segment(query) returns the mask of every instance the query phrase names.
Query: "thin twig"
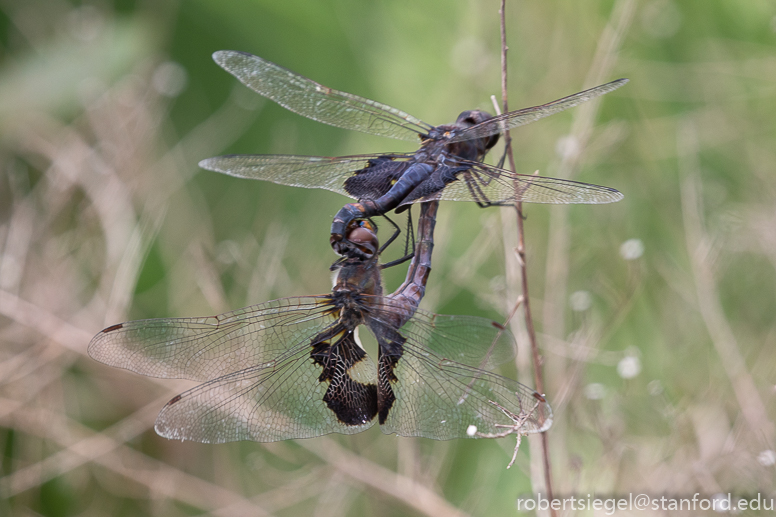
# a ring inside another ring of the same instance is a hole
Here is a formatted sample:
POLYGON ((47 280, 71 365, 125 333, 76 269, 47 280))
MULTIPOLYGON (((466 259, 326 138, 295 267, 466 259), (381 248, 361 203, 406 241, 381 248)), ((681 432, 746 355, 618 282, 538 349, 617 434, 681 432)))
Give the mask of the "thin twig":
POLYGON ((522 437, 528 434, 522 429, 525 423, 537 408, 539 404, 539 400, 537 400, 531 410, 526 412, 521 410, 521 414, 515 414, 493 401, 489 401, 514 422, 510 425, 496 424, 495 427, 502 428, 506 430, 498 433, 483 433, 475 432, 476 436, 484 438, 501 438, 512 434, 516 434, 516 444, 512 458, 507 467, 508 470, 515 462, 520 445, 522 437))
MULTIPOLYGON (((530 302, 527 280, 527 268, 525 252, 522 204, 518 195, 519 186, 516 180, 514 185, 516 202, 515 206, 516 210, 518 234, 518 246, 517 251, 520 264, 522 292, 522 298, 526 327, 530 343, 534 373, 535 388, 539 393, 543 394, 544 383, 541 369, 540 358, 536 341, 536 336, 531 313, 530 302)), ((508 112, 507 75, 507 54, 505 16, 505 0, 501 0, 500 12, 501 52, 501 72, 502 106, 503 112, 508 112)), ((541 434, 542 452, 543 458, 546 496, 549 500, 553 500, 552 479, 547 436, 546 432, 541 434)), ((510 131, 505 131, 504 134, 506 150, 511 170, 516 171, 513 152, 511 145, 510 131)), ((555 510, 551 509, 552 516, 558 515, 555 510)))

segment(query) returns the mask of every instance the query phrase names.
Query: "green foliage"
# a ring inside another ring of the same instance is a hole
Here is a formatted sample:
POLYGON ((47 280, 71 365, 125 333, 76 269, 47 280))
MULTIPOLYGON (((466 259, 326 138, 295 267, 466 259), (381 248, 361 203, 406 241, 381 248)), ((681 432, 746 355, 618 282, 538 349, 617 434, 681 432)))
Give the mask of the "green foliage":
MULTIPOLYGON (((493 110, 489 95, 501 96, 498 3, 486 0, 364 2, 355 0, 301 1, 55 2, 6 2, 0 9, 0 433, 0 515, 180 515, 256 513, 256 505, 275 515, 368 515, 449 514, 448 504, 472 515, 507 515, 540 478, 538 449, 523 444, 514 468, 506 471, 514 439, 437 442, 384 436, 377 431, 294 442, 208 445, 166 441, 154 434, 151 423, 164 401, 191 384, 154 381, 97 364, 85 355, 88 338, 107 325, 128 319, 208 315, 285 296, 326 293, 330 288, 328 226, 345 199, 335 194, 252 182, 197 169, 199 159, 226 153, 352 154, 412 150, 411 144, 351 133, 304 119, 254 95, 211 61, 212 51, 231 48, 260 55, 328 86, 390 104, 434 124, 450 122, 464 109, 493 110), (406 486, 428 489, 438 500, 407 495, 406 486), (403 481, 381 492, 371 481, 393 482, 397 472, 403 481)), ((763 453, 774 447, 776 218, 775 141, 776 9, 771 1, 600 1, 584 2, 508 2, 509 108, 540 104, 612 79, 628 76, 630 84, 602 99, 580 159, 563 162, 558 145, 583 117, 579 108, 512 132, 518 172, 553 176, 568 170, 573 179, 615 187, 626 195, 618 205, 561 207, 524 206, 530 292, 546 378, 545 392, 558 417, 548 436, 556 491, 561 494, 708 494, 710 490, 773 494, 776 476, 763 453), (609 38, 623 6, 634 8, 615 46, 609 38), (644 254, 626 261, 621 246, 630 239, 640 240, 644 254), (598 53, 610 57, 600 76, 590 73, 598 53)), ((439 211, 433 268, 423 308, 448 314, 482 315, 503 321, 515 302, 514 211, 447 203, 439 211)), ((532 385, 528 342, 518 333, 518 379, 532 385)), ((405 276, 400 267, 386 273, 387 290, 393 290, 405 276)))

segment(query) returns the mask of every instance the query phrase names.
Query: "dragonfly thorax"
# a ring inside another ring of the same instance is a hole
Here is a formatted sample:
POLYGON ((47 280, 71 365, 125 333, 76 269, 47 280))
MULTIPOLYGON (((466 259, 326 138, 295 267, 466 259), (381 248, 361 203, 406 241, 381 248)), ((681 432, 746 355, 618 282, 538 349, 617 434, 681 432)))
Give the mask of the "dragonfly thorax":
MULTIPOLYGON (((473 161, 482 161, 487 153, 498 141, 500 135, 497 133, 490 136, 457 142, 447 145, 448 152, 453 155, 473 161)), ((461 113, 453 126, 458 130, 468 128, 486 121, 494 117, 488 113, 480 110, 468 110, 461 113)))

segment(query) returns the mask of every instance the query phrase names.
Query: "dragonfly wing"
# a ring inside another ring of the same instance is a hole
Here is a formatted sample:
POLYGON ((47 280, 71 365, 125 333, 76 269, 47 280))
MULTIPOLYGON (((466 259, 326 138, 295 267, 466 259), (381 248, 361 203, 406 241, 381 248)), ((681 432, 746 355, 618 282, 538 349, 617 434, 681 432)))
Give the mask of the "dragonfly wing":
POLYGON ((201 381, 211 380, 243 369, 248 366, 268 363, 303 344, 336 321, 336 316, 331 313, 332 306, 330 296, 279 299, 211 317, 158 319, 132 321, 108 327, 95 336, 89 344, 88 352, 91 357, 108 365, 126 369, 148 376, 166 378, 182 378, 201 381))
POLYGON ((418 135, 426 135, 433 127, 404 112, 381 103, 326 87, 271 62, 247 53, 235 51, 219 51, 212 54, 216 63, 232 74, 247 86, 263 96, 300 115, 329 125, 376 135, 418 142, 418 135))
MULTIPOLYGON (((352 334, 346 334, 336 345, 328 349, 330 361, 312 361, 309 344, 301 345, 277 361, 244 369, 200 385, 172 399, 162 410, 155 424, 157 433, 168 438, 213 443, 246 440, 264 442, 313 437, 335 432, 346 434, 358 433, 373 425, 377 408, 374 364, 352 338, 352 334)), ((323 352, 319 347, 318 355, 320 360, 323 352)))
POLYGON ((375 366, 336 316, 339 310, 328 296, 281 299, 208 318, 166 319, 134 321, 107 328, 95 337, 89 345, 89 354, 100 362, 156 377, 193 379, 207 382, 173 398, 160 413, 156 426, 158 434, 169 438, 211 442, 242 440, 269 441, 316 436, 333 432, 354 433, 371 426, 377 411, 375 366))
POLYGON ((441 315, 414 308, 408 310, 402 302, 383 296, 381 301, 370 303, 376 309, 370 316, 371 320, 386 326, 395 328, 401 326, 400 331, 403 336, 415 343, 422 343, 424 348, 437 355, 467 365, 481 369, 490 370, 514 358, 516 351, 516 345, 512 333, 497 322, 479 317, 460 315, 441 315))
POLYGON ((409 160, 413 155, 395 154, 374 154, 334 157, 283 155, 230 155, 204 159, 199 164, 201 168, 242 178, 270 181, 278 184, 297 187, 326 189, 356 199, 376 199, 391 187, 390 177, 385 176, 384 185, 378 180, 386 175, 380 174, 388 162, 399 162, 409 160), (346 182, 351 178, 359 178, 359 184, 362 188, 356 194, 354 190, 346 188, 346 182), (363 174, 363 171, 377 169, 377 174, 363 174))
POLYGON ((508 112, 462 130, 449 140, 455 142, 490 136, 517 127, 525 125, 576 106, 617 89, 626 84, 629 79, 619 79, 542 105, 508 112))
POLYGON ((441 191, 438 186, 428 196, 422 190, 409 196, 413 202, 435 200, 464 201, 475 201, 486 204, 497 204, 521 202, 559 204, 601 204, 615 202, 624 198, 623 194, 612 188, 557 178, 518 174, 492 166, 476 162, 460 162, 472 167, 456 175, 456 180, 446 184, 441 191), (425 196, 418 199, 416 195, 425 196))
POLYGON ((382 432, 444 440, 473 436, 472 429, 479 433, 499 433, 519 422, 521 433, 543 432, 552 424, 552 412, 545 399, 526 386, 472 365, 477 364, 487 367, 513 353, 511 333, 488 320, 470 317, 437 316, 419 311, 398 331, 380 322, 372 321, 370 325, 378 340, 381 354, 378 363, 379 414, 382 432))
POLYGON ((539 433, 550 428, 552 421, 551 408, 542 397, 533 390, 513 380, 488 372, 450 361, 433 363, 422 353, 418 355, 411 349, 405 351, 404 364, 396 365, 395 374, 397 378, 392 387, 396 399, 380 429, 387 434, 395 433, 402 436, 419 436, 441 440, 473 437, 474 433, 495 434, 519 423, 521 434, 539 433))

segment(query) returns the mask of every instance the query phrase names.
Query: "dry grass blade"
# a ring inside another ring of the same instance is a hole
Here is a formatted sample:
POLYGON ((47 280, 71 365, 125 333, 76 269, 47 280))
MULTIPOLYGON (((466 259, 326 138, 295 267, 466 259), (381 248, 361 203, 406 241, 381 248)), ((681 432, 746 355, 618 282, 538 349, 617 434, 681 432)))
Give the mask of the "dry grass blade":
POLYGON ((713 239, 705 230, 702 217, 703 207, 701 202, 699 169, 697 161, 697 134, 692 123, 688 121, 680 126, 677 141, 682 173, 681 190, 682 211, 686 243, 696 289, 698 307, 720 361, 725 370, 750 431, 761 443, 762 447, 771 449, 776 448, 774 423, 769 419, 767 409, 746 365, 735 336, 721 306, 710 251, 713 239))
POLYGON ((347 475, 355 482, 362 483, 374 490, 377 490, 398 500, 424 515, 440 517, 445 516, 458 516, 462 517, 468 514, 456 508, 433 490, 415 481, 376 464, 345 449, 336 444, 333 440, 322 438, 315 443, 310 441, 299 441, 301 445, 347 475))
MULTIPOLYGON (((180 471, 123 445, 116 444, 114 440, 99 433, 95 433, 74 421, 67 418, 66 422, 72 434, 82 436, 85 441, 92 437, 101 445, 95 454, 66 441, 61 430, 54 430, 48 423, 54 419, 59 420, 62 415, 55 415, 43 409, 19 408, 14 418, 15 427, 21 431, 47 439, 66 449, 68 455, 76 455, 87 454, 86 459, 143 486, 156 497, 162 496, 176 499, 196 507, 214 509, 226 506, 239 506, 239 511, 235 514, 256 515, 270 515, 260 507, 231 491, 180 471), (116 448, 116 453, 103 455, 101 454, 116 448)), ((95 442, 82 441, 81 444, 94 445, 95 442)), ((14 487, 7 487, 10 491, 14 487)))
MULTIPOLYGON (((527 437, 511 471, 503 468, 513 453, 513 439, 436 441, 384 437, 376 427, 365 433, 296 442, 203 445, 164 440, 150 429, 165 393, 189 388, 189 383, 151 380, 104 367, 86 356, 86 345, 100 328, 130 319, 207 315, 274 298, 329 291, 330 219, 346 200, 334 194, 237 180, 197 168, 201 159, 224 153, 346 155, 395 150, 391 142, 318 124, 273 105, 217 68, 204 47, 244 49, 341 89, 391 104, 433 122, 451 122, 462 109, 484 108, 500 68, 496 10, 475 2, 449 2, 434 12, 421 2, 397 6, 348 0, 268 8, 266 2, 222 2, 201 10, 190 2, 0 1, 0 229, 0 515, 284 515, 510 515, 520 494, 546 493, 540 437, 527 437)), ((664 495, 771 494, 776 483, 775 391, 776 217, 773 9, 763 2, 600 1, 594 2, 520 2, 503 15, 510 31, 510 104, 527 107, 622 76, 632 81, 601 104, 587 103, 513 132, 512 148, 520 170, 617 187, 626 198, 608 207, 526 207, 526 249, 519 248, 514 210, 481 210, 472 203, 441 203, 433 268, 423 308, 453 314, 496 315, 523 309, 522 268, 528 263, 545 386, 557 420, 549 435, 554 493, 566 495, 647 493, 664 495)), ((519 310, 510 323, 518 345, 517 378, 525 382, 533 374, 528 333, 519 310)), ((394 267, 384 272, 388 291, 404 273, 394 267)), ((520 436, 518 424, 499 430, 520 436)))

